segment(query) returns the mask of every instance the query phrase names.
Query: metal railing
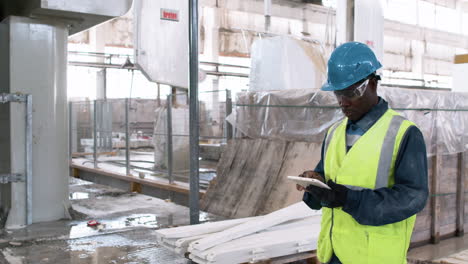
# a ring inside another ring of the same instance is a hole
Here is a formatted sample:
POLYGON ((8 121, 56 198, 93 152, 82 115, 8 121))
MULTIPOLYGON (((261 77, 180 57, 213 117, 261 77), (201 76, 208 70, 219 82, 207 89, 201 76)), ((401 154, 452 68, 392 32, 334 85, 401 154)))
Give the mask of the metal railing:
MULTIPOLYGON (((183 149, 188 146, 189 132, 188 125, 189 119, 186 93, 169 94, 165 100, 143 99, 113 99, 73 102, 69 102, 70 143, 70 160, 81 165, 92 164, 92 167, 106 170, 114 168, 116 172, 130 176, 143 174, 167 179, 168 184, 173 184, 177 181, 188 182, 188 162, 189 156, 188 149, 183 149)), ((212 93, 208 97, 200 100, 201 109, 200 114, 200 141, 207 143, 225 144, 232 137, 233 131, 232 127, 226 120, 226 116, 232 112, 232 101, 230 91, 226 90, 199 92, 205 94, 212 93), (211 97, 219 98, 219 102, 210 102, 211 97)))
POLYGON ((27 225, 32 224, 32 175, 32 148, 33 144, 32 127, 33 110, 32 103, 32 95, 24 94, 0 94, 0 103, 24 103, 26 112, 25 119, 25 144, 26 142, 25 151, 25 170, 24 174, 20 173, 12 173, 8 174, 0 175, 0 184, 5 184, 13 182, 25 182, 26 188, 25 199, 26 203, 25 212, 25 220, 27 225))

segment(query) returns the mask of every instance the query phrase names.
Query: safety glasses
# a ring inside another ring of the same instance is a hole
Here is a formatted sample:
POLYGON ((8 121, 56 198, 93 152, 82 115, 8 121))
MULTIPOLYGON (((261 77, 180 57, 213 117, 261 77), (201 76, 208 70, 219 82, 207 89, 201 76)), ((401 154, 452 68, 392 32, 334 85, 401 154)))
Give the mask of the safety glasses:
POLYGON ((338 100, 339 99, 344 98, 348 100, 356 100, 364 95, 365 92, 368 86, 369 80, 370 79, 366 79, 363 83, 351 90, 346 89, 344 90, 334 91, 334 93, 338 100))

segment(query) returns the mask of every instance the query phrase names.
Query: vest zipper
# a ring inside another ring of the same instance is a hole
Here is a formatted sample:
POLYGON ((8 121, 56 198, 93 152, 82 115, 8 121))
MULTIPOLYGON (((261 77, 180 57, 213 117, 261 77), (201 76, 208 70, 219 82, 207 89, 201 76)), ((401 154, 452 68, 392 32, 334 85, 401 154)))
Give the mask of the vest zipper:
MULTIPOLYGON (((332 250, 332 257, 334 254, 333 241, 332 236, 334 224, 334 208, 331 208, 332 212, 331 219, 330 236, 330 242, 332 250)), ((335 176, 334 182, 337 183, 337 176, 335 176)))
POLYGON ((330 213, 332 213, 331 218, 331 225, 329 234, 330 236, 330 241, 333 254, 332 252, 333 255, 334 253, 333 244, 332 235, 334 223, 334 210, 335 209, 331 208, 332 212, 330 213))
POLYGON ((329 235, 330 237, 330 242, 332 250, 332 254, 334 254, 333 241, 332 236, 334 224, 334 208, 331 208, 331 223, 329 235))

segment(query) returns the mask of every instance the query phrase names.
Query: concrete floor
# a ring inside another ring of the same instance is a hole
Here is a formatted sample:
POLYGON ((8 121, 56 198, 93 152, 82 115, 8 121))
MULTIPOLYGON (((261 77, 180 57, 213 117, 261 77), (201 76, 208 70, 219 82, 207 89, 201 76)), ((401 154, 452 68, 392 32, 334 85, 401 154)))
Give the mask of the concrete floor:
MULTIPOLYGON (((186 259, 176 255, 157 245, 155 241, 155 229, 189 224, 189 209, 171 202, 139 194, 127 192, 104 186, 71 178, 70 185, 70 201, 73 209, 69 211, 73 219, 46 223, 34 224, 24 229, 12 230, 0 230, 0 263, 16 264, 23 263, 43 264, 48 263, 66 264, 97 263, 188 263, 186 259), (87 227, 87 221, 91 219, 97 219, 102 225, 98 228, 87 227)), ((208 221, 221 219, 206 213, 201 213, 201 221, 208 221)))
MULTIPOLYGON (((180 264, 190 263, 186 258, 177 255, 158 245, 155 241, 155 229, 189 224, 189 209, 171 202, 136 193, 132 193, 109 187, 73 178, 70 178, 70 202, 72 207, 69 211, 72 219, 36 224, 23 229, 13 230, 0 229, 0 264, 21 264, 25 263, 38 264, 54 263, 61 264, 110 263, 116 264, 131 263, 171 263, 180 264), (96 219, 103 225, 98 228, 87 227, 87 221, 91 219, 96 219)), ((428 245, 411 249, 408 254, 409 263, 453 263, 446 260, 457 260, 468 254, 468 236, 443 240, 437 245, 428 245)), ((201 221, 221 220, 222 218, 201 212, 201 221)), ((468 263, 468 259, 464 262, 452 262, 455 263, 468 263)))
POLYGON ((468 263, 468 258, 465 258, 464 262, 454 262, 450 260, 453 256, 461 255, 460 254, 468 251, 468 234, 463 237, 456 237, 443 240, 438 244, 431 244, 411 249, 408 253, 409 263, 443 263, 448 264, 452 263, 456 264, 461 263, 468 263))

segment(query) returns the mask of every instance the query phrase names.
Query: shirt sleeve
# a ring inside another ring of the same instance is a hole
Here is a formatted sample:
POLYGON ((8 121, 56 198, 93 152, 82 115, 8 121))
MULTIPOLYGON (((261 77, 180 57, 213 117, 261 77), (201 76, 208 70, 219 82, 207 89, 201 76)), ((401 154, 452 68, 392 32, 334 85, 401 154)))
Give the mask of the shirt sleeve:
MULTIPOLYGON (((303 200, 310 208, 316 210, 320 210, 322 207, 320 201, 318 201, 311 196, 308 192, 304 191, 303 200)), ((322 175, 324 175, 323 156, 325 141, 325 139, 324 139, 322 144, 321 151, 321 158, 319 162, 316 166, 314 170, 314 171, 319 173, 322 175)))
POLYGON ((428 184, 427 157, 426 148, 423 136, 420 130, 416 127, 412 125, 407 131, 402 141, 397 157, 395 167, 395 183, 393 187, 389 188, 382 188, 375 190, 366 189, 361 191, 349 190, 347 196, 347 200, 343 210, 351 215, 359 224, 377 226, 398 222, 414 215, 420 211, 425 207, 428 195, 428 184))

